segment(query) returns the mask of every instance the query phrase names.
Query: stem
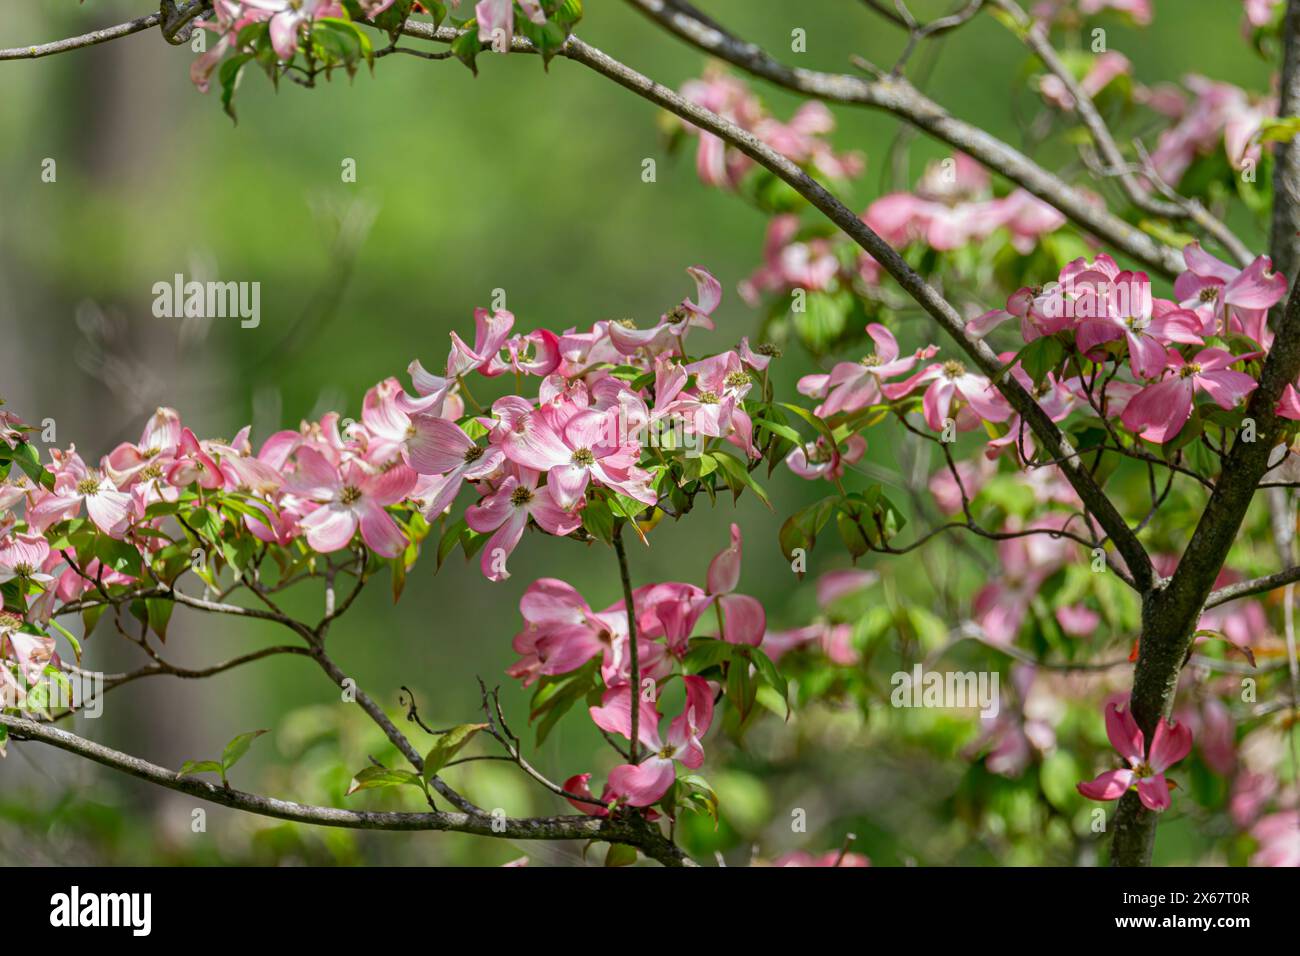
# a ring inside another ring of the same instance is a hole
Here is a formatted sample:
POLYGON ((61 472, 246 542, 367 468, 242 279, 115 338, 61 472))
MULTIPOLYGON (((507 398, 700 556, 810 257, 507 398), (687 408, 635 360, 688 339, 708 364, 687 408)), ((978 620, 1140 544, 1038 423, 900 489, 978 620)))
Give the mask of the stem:
MULTIPOLYGON (((351 687, 346 686, 347 676, 318 644, 313 647, 312 655, 339 688, 351 691, 355 696, 355 701, 384 732, 389 739, 418 771, 423 771, 423 758, 408 740, 387 716, 380 706, 353 682, 351 687)), ((430 780, 434 787, 443 797, 463 811, 472 814, 483 814, 482 810, 449 786, 436 775, 430 780)))
POLYGON ((622 522, 614 534, 613 543, 618 561, 628 623, 630 698, 631 741, 629 751, 631 764, 639 763, 639 719, 640 687, 639 655, 637 645, 637 630, 631 583, 622 535, 622 522))
POLYGON ((634 846, 666 867, 695 865, 651 824, 633 815, 598 817, 580 815, 528 818, 504 818, 476 810, 463 813, 433 812, 368 812, 301 804, 232 789, 187 776, 48 725, 0 713, 0 726, 8 727, 13 741, 34 740, 50 745, 159 786, 231 808, 268 817, 316 825, 356 829, 412 831, 425 830, 462 832, 507 839, 542 840, 597 840, 634 846))

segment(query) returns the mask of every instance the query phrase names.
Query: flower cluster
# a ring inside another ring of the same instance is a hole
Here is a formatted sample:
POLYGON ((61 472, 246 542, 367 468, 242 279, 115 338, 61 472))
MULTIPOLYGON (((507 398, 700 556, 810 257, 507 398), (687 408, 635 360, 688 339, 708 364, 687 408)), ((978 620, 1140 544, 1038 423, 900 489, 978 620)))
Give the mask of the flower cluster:
POLYGON ((1034 17, 1049 21, 1069 19, 1077 15, 1092 16, 1107 10, 1111 10, 1128 15, 1138 25, 1145 26, 1151 23, 1153 16, 1151 0, 1041 0, 1033 8, 1034 17))
POLYGON ((913 192, 897 192, 880 197, 869 206, 863 218, 885 240, 896 247, 904 247, 918 241, 940 252, 949 252, 985 239, 1000 229, 1007 230, 1014 248, 1023 253, 1031 251, 1040 236, 1060 228, 1066 220, 1059 212, 1020 188, 1001 198, 992 197, 991 178, 984 168, 963 152, 951 158, 930 164, 913 192))
MULTIPOLYGON (((7 706, 43 707, 42 686, 66 676, 55 637, 62 633, 79 659, 80 642, 56 620, 67 613, 101 611, 127 599, 148 607, 147 625, 163 636, 171 604, 136 595, 173 595, 177 579, 191 571, 216 592, 222 579, 263 581, 263 561, 273 559, 282 581, 325 567, 365 575, 388 565, 398 588, 427 538, 440 525, 439 562, 458 543, 492 581, 508 578, 507 561, 529 527, 550 535, 613 544, 625 526, 644 536, 665 514, 682 515, 700 491, 760 489, 749 473, 779 437, 771 430, 756 436, 755 417, 775 414, 765 374, 772 356, 742 340, 736 349, 692 358, 692 331, 713 328, 722 288, 706 269, 691 268, 696 291, 643 329, 626 319, 566 329, 518 331, 510 311, 478 309, 472 342, 452 331, 446 361, 433 373, 417 360, 410 364, 411 391, 391 377, 367 390, 356 421, 334 413, 254 442, 247 426, 230 439, 202 438, 170 407, 156 410, 135 442, 123 442, 96 461, 71 448, 52 448, 43 462, 27 425, 6 410, 0 422, 0 686, 7 706), (481 406, 472 390, 503 386, 510 391, 481 406), (475 500, 460 510, 457 499, 470 488, 475 500)), ((704 587, 672 581, 638 587, 624 603, 596 612, 568 584, 548 578, 533 582, 520 601, 526 627, 514 640, 521 659, 509 672, 550 696, 554 683, 583 679, 585 691, 602 699, 590 716, 605 732, 635 739, 646 754, 612 771, 604 802, 648 806, 665 798, 678 764, 696 770, 720 688, 739 707, 751 707, 758 684, 779 680, 762 649, 767 617, 759 600, 738 592, 742 542, 734 525, 730 544, 711 561, 704 587), (680 677, 687 693, 684 708, 661 733, 657 691, 680 677), (640 709, 635 736, 629 714, 634 692, 640 709)))
POLYGON ((335 69, 344 69, 350 77, 364 64, 372 68, 377 57, 370 34, 362 25, 379 28, 396 41, 409 14, 427 14, 436 28, 445 20, 460 33, 450 52, 474 72, 479 51, 487 46, 501 53, 508 52, 517 33, 525 36, 546 61, 555 55, 581 16, 581 4, 560 0, 434 0, 423 3, 412 0, 213 0, 211 17, 195 21, 195 26, 216 37, 210 48, 195 46, 202 53, 191 65, 191 80, 202 93, 208 90, 215 73, 220 80, 223 108, 234 118, 233 100, 244 66, 253 62, 275 83, 286 76, 305 86, 314 86, 319 75, 328 79, 335 69))
MULTIPOLYGON (((639 707, 636 737, 646 752, 645 759, 613 768, 600 801, 608 805, 620 800, 632 806, 648 806, 661 800, 676 779, 674 761, 689 769, 698 769, 704 760, 700 740, 712 724, 716 686, 702 675, 717 669, 720 680, 732 680, 742 687, 769 663, 758 649, 766 634, 766 616, 760 601, 736 591, 740 579, 742 543, 739 527, 732 525, 730 545, 715 556, 708 568, 705 588, 685 582, 661 582, 633 589, 631 613, 623 600, 596 612, 570 584, 554 579, 540 579, 528 587, 519 603, 524 626, 513 642, 520 659, 508 672, 526 684, 541 681, 533 702, 535 712, 570 706, 581 695, 598 695, 601 704, 588 708, 592 720, 600 729, 632 741, 632 699, 639 707), (661 737, 659 702, 662 689, 679 676, 685 686, 686 703, 661 737), (635 624, 638 689, 633 687, 630 624, 635 624), (695 636, 710 618, 716 622, 716 636, 695 636), (744 669, 740 676, 730 675, 731 669, 744 669)), ((565 789, 589 799, 589 773, 570 778, 565 789)), ((588 802, 574 802, 584 812, 607 812, 588 802)))
MULTIPOLYGON (((865 163, 857 153, 837 154, 824 137, 834 130, 834 118, 824 103, 811 101, 801 106, 788 122, 783 122, 771 116, 745 83, 718 67, 711 67, 701 78, 689 81, 681 88, 682 95, 696 105, 707 109, 753 134, 767 145, 798 163, 836 180, 852 179, 861 174, 865 163)), ((697 138, 696 168, 701 181, 708 185, 734 189, 755 166, 754 161, 713 134, 686 123, 684 132, 697 138)))
POLYGON ((1276 115, 1276 98, 1254 98, 1236 86, 1193 74, 1182 81, 1194 98, 1190 101, 1177 87, 1167 85, 1156 89, 1147 96, 1147 104, 1171 119, 1174 123, 1161 134, 1151 155, 1152 165, 1162 179, 1172 185, 1177 185, 1196 159, 1221 148, 1233 171, 1257 165, 1262 154, 1257 135, 1262 125, 1276 115))
MULTIPOLYGON (((1059 422, 1074 414, 1116 420, 1135 435, 1152 442, 1166 442, 1178 435, 1190 418, 1202 392, 1224 411, 1236 410, 1258 383, 1250 374, 1237 368, 1260 358, 1272 339, 1267 326, 1268 310, 1286 294, 1286 278, 1272 271, 1268 257, 1260 256, 1244 269, 1229 266, 1192 243, 1185 248, 1187 268, 1174 285, 1177 301, 1154 298, 1146 273, 1122 271, 1108 255, 1072 261, 1049 286, 1020 289, 1008 298, 1005 309, 986 313, 971 321, 970 330, 983 337, 1007 321, 1017 319, 1023 348, 1002 355, 1010 374, 1041 401, 1050 418, 1059 422)), ((987 445, 990 457, 1009 449, 1018 456, 1031 456, 1035 446, 1008 402, 987 378, 956 360, 937 361, 912 372, 917 363, 936 354, 934 345, 904 356, 891 332, 879 324, 866 329, 878 348, 859 362, 838 363, 830 373, 807 376, 799 382, 800 393, 823 400, 816 413, 827 418, 906 401, 919 390, 925 422, 937 432, 950 420, 960 432, 987 425, 1000 435, 987 445)), ((790 460, 791 468, 808 477, 818 477, 801 458, 790 460)), ((1289 416, 1296 415, 1290 392, 1278 411, 1289 416)))

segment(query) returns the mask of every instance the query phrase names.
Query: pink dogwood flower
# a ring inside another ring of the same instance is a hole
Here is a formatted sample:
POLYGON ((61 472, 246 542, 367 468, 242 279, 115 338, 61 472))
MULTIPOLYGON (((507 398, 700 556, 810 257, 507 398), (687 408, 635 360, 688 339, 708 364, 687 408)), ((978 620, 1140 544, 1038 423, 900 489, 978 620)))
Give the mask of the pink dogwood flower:
MULTIPOLYGON (((1090 98, 1094 97, 1119 76, 1129 74, 1131 70, 1131 62, 1123 54, 1113 51, 1108 51, 1096 56, 1079 84, 1082 89, 1090 98)), ((1071 112, 1075 107, 1075 101, 1062 80, 1057 76, 1049 74, 1040 79, 1039 88, 1044 98, 1060 109, 1071 112)))
POLYGON ((818 855, 798 849, 774 859, 771 866, 785 868, 863 868, 871 866, 868 856, 856 853, 834 850, 818 855))
MULTIPOLYGON (((650 754, 638 764, 627 764, 616 767, 609 774, 610 789, 625 796, 628 804, 637 807, 650 806, 662 798, 674 781, 676 774, 675 761, 690 769, 697 769, 703 764, 704 754, 700 739, 710 727, 713 715, 713 698, 707 681, 697 676, 683 677, 686 690, 686 702, 682 714, 672 720, 666 736, 661 738, 659 730, 660 715, 655 704, 639 698, 638 739, 650 754)), ((605 691, 601 706, 589 708, 590 715, 598 727, 631 740, 631 687, 624 684, 605 691)))
POLYGON ((1300 810, 1292 809, 1277 812, 1264 817, 1252 827, 1250 833, 1260 845, 1250 861, 1251 865, 1259 867, 1300 867, 1300 810))
POLYGON ((1257 387, 1257 382, 1247 374, 1228 368, 1234 363, 1256 357, 1256 353, 1238 356, 1218 348, 1202 349, 1190 362, 1185 361, 1178 351, 1170 349, 1167 354, 1168 369, 1173 373, 1160 381, 1146 387, 1129 401, 1121 417, 1124 426, 1147 440, 1162 443, 1178 434, 1190 416, 1197 390, 1205 391, 1222 409, 1231 410, 1257 387))
POLYGON ((290 483, 294 492, 320 505, 299 522, 309 545, 318 552, 329 553, 347 548, 359 528, 364 542, 375 554, 392 559, 406 550, 407 540, 385 508, 402 500, 415 484, 415 473, 401 464, 383 471, 376 471, 355 460, 347 461, 337 468, 314 448, 301 448, 297 455, 298 470, 290 483))
POLYGON ((1186 757, 1192 747, 1192 732, 1185 724, 1170 724, 1161 716, 1154 733, 1149 755, 1146 750, 1144 736, 1128 708, 1112 701, 1106 708, 1106 727, 1108 738, 1117 751, 1128 763, 1128 767, 1102 772, 1094 780, 1077 783, 1078 792, 1089 799, 1101 801, 1116 800, 1136 786, 1140 800, 1148 809, 1159 812, 1171 806, 1169 791, 1172 785, 1163 775, 1166 770, 1186 757))
POLYGON ((519 442, 505 444, 505 454, 519 464, 547 474, 547 486, 553 499, 563 510, 573 510, 582 498, 591 479, 645 504, 654 504, 658 497, 648 484, 649 475, 637 466, 640 455, 639 445, 621 443, 619 433, 619 416, 617 410, 586 411, 576 414, 558 430, 543 418, 533 416, 533 426, 526 431, 519 442))
POLYGON ((52 491, 38 496, 33 506, 28 509, 27 518, 32 530, 43 533, 49 526, 61 520, 76 517, 84 501, 89 518, 99 530, 112 537, 121 539, 132 517, 130 494, 119 491, 105 472, 87 467, 74 449, 65 454, 56 454, 56 481, 52 491))
POLYGON ((1192 310, 1201 318, 1203 335, 1225 334, 1231 331, 1242 331, 1262 345, 1268 345, 1272 339, 1267 327, 1267 311, 1285 296, 1287 288, 1286 276, 1272 271, 1271 258, 1260 255, 1242 270, 1232 266, 1205 252, 1197 242, 1190 242, 1182 251, 1188 269, 1176 278, 1173 290, 1184 308, 1192 310))
POLYGON ((300 31, 317 19, 328 17, 344 17, 347 13, 337 0, 242 0, 243 7, 249 7, 269 13, 269 33, 273 49, 281 61, 288 61, 296 54, 300 31))
POLYGON ((423 511, 428 520, 437 517, 453 502, 464 481, 483 479, 496 472, 505 462, 505 451, 494 445, 482 446, 471 440, 456 423, 445 419, 428 419, 422 423, 428 440, 412 450, 411 466, 420 477, 412 491, 412 496, 423 502, 423 511))
POLYGON ((686 270, 696 284, 696 300, 685 299, 676 307, 661 317, 659 322, 651 329, 637 329, 631 320, 610 322, 605 329, 611 344, 622 355, 629 356, 644 353, 654 356, 665 352, 680 355, 687 335, 692 328, 714 329, 715 325, 711 316, 721 303, 722 292, 721 285, 713 275, 701 267, 695 266, 686 270))
POLYGON ((941 431, 952 407, 955 398, 964 399, 981 419, 998 422, 1006 421, 1012 410, 992 387, 987 377, 970 373, 961 361, 949 360, 941 363, 934 363, 905 381, 889 387, 887 396, 893 399, 902 397, 921 385, 927 385, 922 401, 923 413, 928 426, 935 431, 941 431))
POLYGON ((793 473, 804 479, 813 480, 823 478, 834 481, 842 477, 846 467, 859 461, 867 450, 867 441, 862 435, 852 434, 836 447, 831 448, 824 437, 818 437, 815 441, 795 447, 784 460, 793 473))
POLYGON ((581 526, 582 520, 578 512, 562 510, 547 491, 538 488, 538 471, 516 466, 514 474, 508 474, 493 493, 467 509, 465 519, 470 528, 479 533, 493 533, 482 551, 481 568, 485 577, 493 581, 505 580, 510 576, 505 561, 519 543, 531 517, 547 533, 563 536, 571 533, 581 526))
MULTIPOLYGON (((506 49, 509 49, 514 33, 514 21, 513 0, 481 0, 475 6, 475 18, 477 22, 480 37, 483 42, 495 43, 498 36, 502 37, 506 49)), ((538 0, 519 0, 520 7, 530 21, 536 24, 544 24, 546 19, 538 0)))
POLYGON ((452 348, 448 358, 447 367, 448 378, 456 379, 471 371, 484 369, 494 359, 507 339, 515 321, 513 314, 504 310, 496 310, 490 313, 485 309, 479 308, 474 312, 476 329, 474 349, 467 346, 456 332, 450 333, 452 348))
POLYGON ((1151 155, 1151 162, 1160 178, 1175 187, 1197 157, 1211 153, 1222 145, 1228 161, 1235 170, 1242 170, 1247 163, 1258 163, 1263 150, 1254 137, 1263 122, 1277 116, 1275 97, 1252 98, 1243 90, 1231 84, 1214 81, 1198 75, 1188 75, 1182 82, 1196 97, 1195 102, 1172 115, 1176 123, 1161 134, 1151 155))
POLYGON ((560 339, 552 332, 546 329, 539 329, 522 335, 515 335, 507 339, 486 366, 479 368, 482 374, 493 377, 512 371, 518 374, 544 377, 551 374, 561 363, 560 339))
POLYGON ((761 294, 783 294, 797 288, 809 291, 829 289, 840 271, 841 266, 831 241, 826 238, 811 238, 806 241, 795 240, 801 228, 799 217, 794 214, 782 214, 773 218, 768 226, 763 249, 763 265, 739 285, 740 296, 749 304, 758 305, 761 294))
POLYGON ((766 627, 766 615, 761 602, 750 596, 733 593, 739 582, 742 553, 742 536, 738 525, 732 523, 730 531, 730 545, 713 558, 708 568, 706 593, 718 608, 721 616, 721 638, 729 642, 756 645, 761 643, 766 627))
POLYGON ((1194 313, 1165 304, 1158 308, 1151 294, 1150 280, 1146 273, 1120 272, 1098 297, 1096 314, 1081 319, 1076 329, 1076 347, 1086 355, 1111 341, 1122 339, 1127 343, 1131 371, 1138 380, 1157 378, 1165 369, 1167 348, 1171 343, 1203 345, 1199 318, 1194 313))
MULTIPOLYGON (((826 382, 827 400, 818 413, 824 418, 840 412, 852 412, 882 400, 882 383, 911 371, 919 360, 931 358, 939 349, 933 345, 902 357, 896 339, 885 326, 872 322, 865 329, 875 345, 875 350, 857 362, 842 362, 834 366, 826 382)), ((887 387, 883 392, 888 397, 887 387)))
POLYGON ((627 651, 627 619, 621 604, 601 612, 594 612, 573 586, 559 579, 543 578, 531 583, 520 600, 520 611, 526 627, 515 639, 515 651, 534 654, 541 665, 540 673, 553 675, 567 673, 580 667, 595 656, 603 656, 604 665, 616 670, 627 651))
POLYGON ((202 488, 211 490, 224 487, 224 476, 216 461, 188 427, 182 429, 175 457, 166 473, 167 481, 178 487, 185 487, 196 482, 202 488))
MULTIPOLYGON (((28 581, 34 581, 44 586, 53 580, 52 576, 44 572, 44 565, 50 553, 50 546, 43 534, 19 533, 0 539, 0 585, 16 578, 28 581)), ((4 605, 0 598, 0 608, 4 605)))

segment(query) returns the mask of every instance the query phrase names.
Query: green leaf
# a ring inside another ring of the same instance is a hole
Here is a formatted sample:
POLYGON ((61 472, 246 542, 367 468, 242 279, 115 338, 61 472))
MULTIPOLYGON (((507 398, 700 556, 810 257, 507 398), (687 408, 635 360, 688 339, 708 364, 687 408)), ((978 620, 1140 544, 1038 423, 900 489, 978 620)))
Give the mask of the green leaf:
POLYGON ((243 68, 248 61, 254 57, 252 53, 240 53, 224 61, 219 70, 219 81, 221 88, 221 102, 223 109, 237 125, 237 117, 233 104, 234 95, 239 83, 243 68))
MULTIPOLYGON (((787 561, 793 562, 797 556, 793 553, 797 549, 803 549, 806 553, 811 551, 818 535, 835 510, 838 499, 835 495, 827 497, 804 508, 790 516, 783 524, 778 534, 779 545, 787 561)), ((805 572, 799 572, 800 576, 805 572)))
POLYGON ((437 551, 436 562, 436 567, 440 569, 445 559, 459 542, 463 532, 468 530, 466 521, 462 518, 454 522, 448 523, 440 539, 437 551))
POLYGON ((803 439, 795 429, 787 425, 772 422, 762 418, 754 419, 755 426, 762 430, 778 435, 798 445, 803 445, 803 439))
POLYGON ((223 752, 220 764, 223 780, 231 768, 246 754, 254 740, 268 731, 264 729, 238 735, 227 744, 223 752))
POLYGON ((1281 117, 1265 119, 1260 125, 1257 136, 1260 143, 1276 142, 1288 142, 1300 133, 1300 116, 1281 117))
POLYGON ((834 434, 827 423, 811 411, 798 405, 787 403, 776 403, 782 407, 792 412, 816 429, 821 436, 827 441, 829 447, 833 448, 837 446, 834 434))
POLYGON ((477 76, 476 58, 481 48, 477 22, 473 22, 470 26, 453 41, 450 47, 451 52, 477 76))
POLYGON ((575 671, 555 677, 543 677, 530 703, 529 723, 544 715, 536 730, 536 743, 540 746, 558 721, 577 703, 585 698, 594 689, 599 657, 575 671))
POLYGON ((185 776, 200 773, 208 772, 222 774, 222 767, 217 761, 207 760, 200 761, 186 761, 178 772, 177 776, 185 776))
POLYGON ((127 542, 115 539, 101 534, 94 539, 94 554, 104 566, 133 577, 139 577, 141 572, 141 559, 139 551, 127 542))
MULTIPOLYGON (((765 652, 760 647, 744 645, 743 650, 744 655, 753 663, 758 674, 766 683, 777 691, 785 700, 788 696, 788 683, 775 664, 765 652)), ((788 700, 786 707, 788 717, 789 711, 788 700)))
POLYGON ((865 555, 871 550, 870 541, 858 520, 843 511, 838 511, 836 515, 837 529, 845 546, 852 557, 856 558, 865 555))
POLYGON ((633 865, 637 860, 638 854, 637 848, 624 844, 611 844, 606 854, 604 865, 608 867, 617 867, 633 865))
POLYGON ((742 658, 733 660, 728 667, 726 685, 726 697, 737 711, 742 724, 751 712, 756 698, 757 685, 753 678, 748 661, 742 658))
POLYGON ((31 443, 23 441, 16 444, 10 453, 12 460, 17 463, 30 480, 48 489, 52 489, 54 485, 54 476, 41 465, 39 454, 31 443))
POLYGON ((480 731, 488 727, 486 723, 478 724, 461 724, 441 735, 425 757, 422 774, 422 778, 426 783, 454 758, 457 753, 480 731))
POLYGON ((166 641, 168 625, 175 606, 173 601, 156 598, 148 598, 145 602, 149 625, 162 642, 166 641))
POLYGON ((195 508, 187 515, 183 516, 186 525, 191 529, 202 539, 210 543, 218 543, 221 531, 221 521, 208 508, 195 508))
POLYGON ((718 667, 731 660, 735 651, 738 646, 722 640, 713 638, 695 638, 690 641, 689 648, 683 663, 684 669, 691 674, 698 674, 713 667, 718 667))
POLYGON ((750 488, 763 504, 771 510, 772 506, 769 498, 766 492, 753 477, 743 462, 731 455, 717 451, 713 456, 725 474, 727 482, 733 493, 733 498, 738 499, 744 488, 750 488))
POLYGON ((421 777, 413 772, 398 769, 392 770, 375 766, 368 766, 357 773, 351 781, 344 796, 349 796, 360 790, 374 789, 408 785, 423 789, 421 777))
POLYGON ((704 453, 694 457, 687 457, 682 460, 682 474, 685 481, 698 480, 714 472, 718 466, 718 462, 712 454, 704 453))
POLYGON ((1061 342, 1053 336, 1043 336, 1026 345, 1019 353, 1018 358, 1023 369, 1035 385, 1041 385, 1046 378, 1047 373, 1058 367, 1065 355, 1065 349, 1061 342))
POLYGON ((582 525, 592 535, 608 544, 612 544, 614 528, 614 516, 609 506, 603 499, 595 498, 589 500, 587 505, 582 511, 582 525))
POLYGON ((692 774, 680 778, 677 782, 677 794, 678 804, 698 812, 706 813, 713 819, 716 830, 718 822, 718 797, 706 779, 698 775, 692 774))
POLYGON ((552 18, 567 30, 571 30, 583 17, 583 5, 582 0, 563 0, 557 6, 552 18))

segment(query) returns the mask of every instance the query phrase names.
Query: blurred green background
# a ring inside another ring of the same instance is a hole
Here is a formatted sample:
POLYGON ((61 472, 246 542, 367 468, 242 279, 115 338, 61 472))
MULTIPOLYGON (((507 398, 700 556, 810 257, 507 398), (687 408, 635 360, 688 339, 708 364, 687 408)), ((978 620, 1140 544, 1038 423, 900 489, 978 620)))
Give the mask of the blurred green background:
MULTIPOLYGON (((765 221, 759 213, 697 183, 690 152, 665 157, 656 109, 574 63, 483 56, 478 79, 458 64, 392 56, 367 73, 307 90, 245 71, 235 125, 187 80, 193 53, 150 32, 73 54, 0 66, 0 395, 27 421, 54 420, 60 446, 73 442, 88 459, 136 436, 156 405, 174 405, 200 435, 228 435, 252 421, 255 440, 331 408, 358 417, 364 389, 419 358, 432 370, 443 364, 449 330, 472 333, 472 310, 502 288, 521 328, 565 328, 628 315, 649 322, 692 290, 684 268, 701 263, 720 277, 727 292, 710 345, 721 349, 757 328, 758 317, 733 290, 758 263, 765 221), (177 274, 261 283, 261 327, 218 320, 205 327, 151 315, 152 286, 177 274), (658 160, 657 182, 642 182, 643 159, 658 160), (356 160, 357 182, 341 182, 343 160, 356 160), (41 182, 44 159, 57 162, 57 182, 41 182)), ((0 763, 0 859, 7 863, 290 862, 501 863, 534 849, 457 836, 335 833, 245 819, 209 806, 206 834, 190 832, 192 801, 26 745, 0 763)), ((863 746, 856 710, 769 721, 714 780, 729 815, 715 844, 742 863, 757 840, 769 851, 834 848, 850 826, 876 862, 1018 862, 1014 849, 961 845, 939 794, 964 768, 863 746), (790 806, 809 808, 809 835, 790 834, 790 806), (769 774, 770 760, 794 753, 797 774, 769 774)), ((410 685, 431 725, 475 719, 480 699, 474 675, 502 685, 508 715, 522 728, 527 697, 505 676, 523 588, 541 575, 570 579, 597 608, 619 597, 616 568, 605 551, 528 537, 512 560, 512 579, 496 586, 455 557, 437 576, 427 555, 396 606, 378 581, 330 636, 336 659, 394 713, 399 685, 410 685)), ((144 681, 110 694, 104 719, 77 723, 82 733, 168 766, 215 755, 236 732, 274 727, 233 774, 236 785, 297 799, 338 800, 350 774, 384 746, 311 666, 291 657, 199 683, 144 681)), ((742 590, 764 598, 772 627, 796 626, 813 610, 810 588, 796 589, 775 543, 779 519, 747 495, 656 531, 651 549, 632 547, 633 581, 701 580, 734 519, 747 535, 742 590)), ((1239 40, 1237 0, 1159 0, 1153 27, 1139 33, 1112 25, 1108 38, 1147 83, 1195 71, 1262 91, 1270 69, 1239 40)), ((891 64, 903 37, 859 3, 722 0, 705 5, 710 13, 791 63, 846 71, 851 53, 891 64), (808 52, 790 53, 793 28, 807 30, 808 52)), ((984 16, 944 44, 925 89, 954 113, 1019 143, 1012 95, 1027 60, 1007 33, 984 16)), ((590 0, 581 36, 675 88, 702 70, 705 59, 613 0, 590 0)), ((0 46, 44 41, 148 13, 148 2, 95 1, 7 4, 0 46)), ((211 663, 275 638, 253 626, 177 614, 167 646, 179 664, 211 663)), ((564 805, 502 766, 482 762, 451 772, 481 804, 515 813, 560 813, 564 805)), ((898 128, 885 114, 836 107, 836 147, 863 150, 869 166, 852 199, 862 209, 881 189, 883 157, 898 128)), ((595 732, 576 714, 563 721, 535 758, 552 777, 608 769, 595 732)), ((113 671, 139 663, 107 629, 88 644, 88 666, 113 671)), ((768 486, 782 515, 815 492, 781 469, 768 486)), ((786 395, 812 362, 792 350, 773 372, 786 395)), ((912 177, 944 149, 920 138, 909 152, 912 177)), ((776 90, 757 87, 777 115, 787 117, 795 101, 776 90)), ((828 548, 812 559, 813 574, 848 562, 828 548)), ((1036 157, 1050 165, 1071 160, 1060 144, 1036 157)), ((357 795, 347 805, 384 806, 388 798, 357 795)), ((892 449, 873 447, 872 459, 892 467, 892 449)), ((946 5, 915 2, 923 18, 946 5)))

